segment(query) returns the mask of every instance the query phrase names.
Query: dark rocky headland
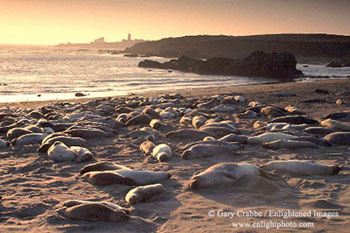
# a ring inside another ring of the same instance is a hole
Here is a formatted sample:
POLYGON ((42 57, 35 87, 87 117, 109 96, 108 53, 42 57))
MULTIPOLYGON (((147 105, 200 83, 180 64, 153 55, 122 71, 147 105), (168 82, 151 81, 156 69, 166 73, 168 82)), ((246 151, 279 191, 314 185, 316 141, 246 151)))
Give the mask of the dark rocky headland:
POLYGON ((297 70, 296 67, 297 62, 294 56, 288 52, 280 53, 274 53, 254 52, 244 59, 237 59, 213 57, 205 60, 195 59, 183 56, 179 59, 175 59, 162 63, 156 61, 148 60, 141 61, 138 66, 141 67, 178 70, 186 72, 190 72, 207 75, 231 75, 238 76, 259 77, 274 78, 280 81, 290 81, 301 75, 301 71, 297 70))
POLYGON ((226 36, 222 35, 214 36, 203 35, 161 39, 161 40, 138 43, 124 51, 127 53, 134 53, 149 56, 155 56, 175 58, 179 58, 183 56, 200 59, 206 59, 216 57, 221 57, 237 59, 242 59, 248 56, 255 51, 262 51, 266 53, 278 52, 288 52, 294 55, 298 62, 317 62, 328 63, 332 61, 340 61, 350 55, 350 36, 333 35, 325 34, 272 34, 268 35, 236 36, 226 36))

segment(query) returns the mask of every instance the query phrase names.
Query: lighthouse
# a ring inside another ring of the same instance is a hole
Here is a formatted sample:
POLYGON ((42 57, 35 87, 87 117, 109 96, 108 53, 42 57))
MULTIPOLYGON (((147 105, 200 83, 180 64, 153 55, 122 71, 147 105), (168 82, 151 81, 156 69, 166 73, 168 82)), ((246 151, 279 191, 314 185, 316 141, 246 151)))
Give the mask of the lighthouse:
POLYGON ((128 37, 128 41, 129 41, 133 40, 131 38, 131 34, 129 32, 128 37))

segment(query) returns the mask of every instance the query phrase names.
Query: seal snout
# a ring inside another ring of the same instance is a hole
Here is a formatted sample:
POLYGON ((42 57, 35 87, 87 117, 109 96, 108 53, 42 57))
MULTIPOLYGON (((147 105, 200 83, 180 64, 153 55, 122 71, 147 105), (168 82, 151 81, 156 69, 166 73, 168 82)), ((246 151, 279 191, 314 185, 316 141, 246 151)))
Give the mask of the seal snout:
POLYGON ((184 153, 183 151, 182 158, 184 159, 188 159, 190 156, 191 152, 189 151, 185 151, 184 153))
POLYGON ((338 174, 342 168, 340 166, 336 165, 332 167, 332 175, 338 174))
POLYGON ((199 181, 195 179, 196 180, 191 181, 189 185, 189 187, 194 189, 199 187, 199 181))
POLYGON ((169 159, 166 153, 161 153, 159 156, 159 161, 164 162, 168 160, 169 159))

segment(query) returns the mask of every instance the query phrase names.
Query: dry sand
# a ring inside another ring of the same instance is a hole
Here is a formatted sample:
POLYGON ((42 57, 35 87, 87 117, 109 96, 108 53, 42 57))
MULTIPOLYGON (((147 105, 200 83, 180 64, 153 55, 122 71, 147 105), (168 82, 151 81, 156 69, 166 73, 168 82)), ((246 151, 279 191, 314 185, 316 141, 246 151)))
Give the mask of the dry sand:
MULTIPOLYGON (((162 182, 166 190, 163 194, 153 197, 147 202, 137 204, 131 208, 132 219, 121 223, 93 222, 70 220, 60 216, 55 212, 62 202, 70 199, 91 200, 99 201, 104 200, 125 205, 123 200, 130 187, 119 185, 99 187, 81 180, 78 174, 81 167, 89 163, 78 164, 69 162, 58 163, 50 160, 45 155, 36 152, 37 146, 27 149, 23 154, 7 150, 0 152, 1 160, 0 178, 1 182, 0 194, 2 198, 0 205, 0 232, 139 232, 300 232, 350 232, 350 176, 349 147, 343 146, 293 150, 284 149, 276 150, 269 150, 259 146, 247 145, 234 156, 224 156, 218 155, 202 159, 184 160, 180 158, 181 153, 180 146, 187 143, 180 140, 173 140, 163 137, 156 140, 156 144, 168 143, 175 152, 175 157, 168 162, 151 163, 138 148, 140 142, 124 136, 135 127, 124 128, 115 138, 89 141, 89 149, 95 154, 98 161, 110 161, 137 169, 144 169, 169 172, 172 176, 170 180, 162 182), (290 187, 282 187, 260 180, 245 178, 233 185, 199 189, 194 191, 185 189, 192 175, 220 162, 246 162, 259 165, 275 159, 302 159, 313 160, 329 164, 339 164, 344 168, 338 175, 330 176, 295 177, 283 177, 290 187), (271 216, 270 212, 279 210, 306 213, 311 212, 312 216, 283 218, 271 216), (332 213, 337 216, 327 218, 314 216, 314 211, 332 213), (255 223, 259 223, 261 227, 236 227, 233 223, 255 223), (272 223, 284 224, 285 228, 276 229, 267 227, 272 223), (262 213, 264 217, 242 216, 243 212, 249 214, 249 210, 251 214, 262 213), (222 216, 223 212, 236 214, 231 218, 222 216), (294 228, 295 224, 302 224, 302 228, 294 228)), ((350 110, 349 105, 336 105, 336 100, 340 98, 346 103, 350 103, 350 96, 340 96, 336 93, 350 91, 350 80, 329 80, 311 83, 296 83, 261 85, 178 91, 186 96, 200 97, 223 93, 238 92, 244 96, 248 102, 237 104, 242 111, 249 101, 256 100, 262 103, 282 107, 291 104, 305 112, 311 117, 318 120, 330 113, 350 110), (317 103, 303 103, 299 101, 308 98, 325 98, 327 102, 317 103), (295 97, 273 97, 273 93, 282 91, 296 93, 295 97), (317 87, 330 91, 328 95, 316 94, 311 91, 317 87)), ((32 108, 51 104, 55 102, 37 102, 31 103, 2 104, 2 107, 32 108)), ((173 120, 164 120, 166 126, 159 129, 162 135, 170 130, 182 127, 178 118, 173 120)), ((253 132, 252 126, 255 119, 237 121, 237 128, 247 133, 253 132)), ((267 121, 267 117, 259 117, 259 120, 267 121)), ((147 97, 158 93, 147 93, 147 97)), ((83 99, 71 101, 87 101, 83 99)))

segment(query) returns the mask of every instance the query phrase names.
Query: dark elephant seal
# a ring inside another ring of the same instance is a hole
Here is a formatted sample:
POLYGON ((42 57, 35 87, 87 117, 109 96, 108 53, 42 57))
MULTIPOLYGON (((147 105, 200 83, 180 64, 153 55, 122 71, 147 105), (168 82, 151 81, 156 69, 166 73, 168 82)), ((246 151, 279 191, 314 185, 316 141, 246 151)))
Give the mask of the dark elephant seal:
POLYGON ((271 120, 272 123, 279 122, 284 122, 292 124, 318 124, 319 122, 313 119, 302 116, 280 116, 282 117, 273 118, 275 119, 271 120))
POLYGON ((115 170, 119 170, 123 169, 124 170, 128 170, 129 168, 125 166, 109 162, 96 162, 98 163, 90 164, 85 166, 80 170, 80 174, 82 174, 82 175, 88 172, 95 171, 106 171, 111 170, 109 171, 115 170))
POLYGON ((120 184, 131 186, 136 185, 143 185, 155 183, 160 181, 165 180, 170 178, 170 174, 163 172, 158 172, 143 170, 115 170, 113 171, 87 172, 83 176, 84 179, 93 184, 97 185, 101 185, 120 184))
POLYGON ((140 114, 136 116, 135 116, 128 120, 125 124, 127 126, 139 125, 144 124, 149 124, 151 120, 151 117, 149 115, 145 114, 140 114))
POLYGON ((235 154, 235 149, 229 146, 224 145, 206 144, 197 144, 199 145, 194 145, 192 146, 188 149, 183 152, 181 156, 184 159, 192 159, 208 157, 216 155, 231 155, 235 154))
POLYGON ((64 216, 71 219, 77 220, 94 221, 117 222, 125 221, 125 220, 129 219, 129 214, 124 210, 123 209, 119 210, 114 209, 107 205, 100 203, 85 203, 83 204, 75 205, 71 207, 61 209, 59 212, 64 216))
POLYGON ((155 148, 156 147, 154 143, 151 141, 147 140, 147 141, 142 142, 140 146, 140 150, 144 152, 146 155, 150 155, 151 151, 152 153, 153 148, 155 148))
POLYGON ((165 135, 167 136, 165 137, 172 138, 186 139, 201 140, 208 136, 214 136, 211 134, 206 132, 198 131, 200 130, 188 129, 179 129, 181 130, 171 131, 165 135))
POLYGON ((131 205, 138 203, 147 201, 148 199, 157 194, 163 193, 164 192, 164 188, 162 184, 151 184, 153 185, 140 186, 133 189, 128 192, 125 198, 126 201, 131 205))
POLYGON ((331 133, 325 136, 324 139, 329 143, 335 145, 350 145, 350 132, 333 132, 335 133, 331 133))

